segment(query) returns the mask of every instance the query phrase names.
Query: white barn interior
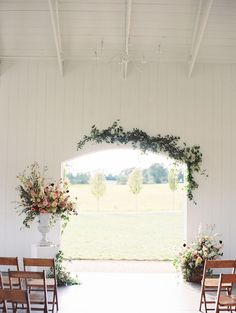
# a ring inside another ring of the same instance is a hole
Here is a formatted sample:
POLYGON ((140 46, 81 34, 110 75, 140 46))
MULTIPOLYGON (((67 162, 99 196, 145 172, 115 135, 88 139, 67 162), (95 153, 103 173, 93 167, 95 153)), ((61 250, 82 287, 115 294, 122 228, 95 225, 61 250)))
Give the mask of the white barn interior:
POLYGON ((0 0, 0 148, 0 255, 29 255, 31 245, 38 236, 36 229, 20 231, 21 220, 14 210, 16 175, 32 162, 37 161, 48 166, 50 175, 56 178, 61 176, 61 162, 79 154, 76 150, 76 143, 95 124, 100 128, 108 127, 118 118, 125 129, 137 127, 151 134, 171 134, 180 136, 189 145, 200 145, 203 156, 203 168, 207 170, 209 178, 197 177, 200 187, 194 194, 198 205, 187 201, 186 234, 188 241, 196 234, 199 223, 216 225, 217 232, 222 234, 225 258, 236 258, 235 234, 235 184, 236 168, 233 163, 236 152, 235 132, 236 104, 236 2, 232 0, 126 0, 56 0, 0 0))

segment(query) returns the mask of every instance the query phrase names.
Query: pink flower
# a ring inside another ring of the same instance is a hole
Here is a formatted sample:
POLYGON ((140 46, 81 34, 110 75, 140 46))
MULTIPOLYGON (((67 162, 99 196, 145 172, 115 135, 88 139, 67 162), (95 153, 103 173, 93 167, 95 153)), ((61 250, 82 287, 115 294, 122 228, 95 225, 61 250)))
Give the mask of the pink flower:
POLYGON ((43 202, 43 204, 46 208, 48 206, 48 202, 46 198, 43 202))
POLYGON ((47 210, 42 209, 41 208, 40 213, 44 214, 49 212, 45 211, 47 210))

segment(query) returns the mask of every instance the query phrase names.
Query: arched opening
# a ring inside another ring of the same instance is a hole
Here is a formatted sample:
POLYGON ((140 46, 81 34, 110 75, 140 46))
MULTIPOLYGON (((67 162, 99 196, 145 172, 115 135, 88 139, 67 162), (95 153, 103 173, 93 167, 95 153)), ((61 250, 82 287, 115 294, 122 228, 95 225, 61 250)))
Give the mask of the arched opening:
POLYGON ((187 197, 184 184, 186 166, 160 154, 149 152, 144 154, 139 150, 118 148, 84 154, 76 159, 68 160, 63 163, 63 173, 71 182, 71 193, 78 197, 79 209, 79 215, 71 219, 62 237, 62 248, 67 258, 77 259, 108 260, 169 260, 173 258, 185 236, 185 217, 187 197))

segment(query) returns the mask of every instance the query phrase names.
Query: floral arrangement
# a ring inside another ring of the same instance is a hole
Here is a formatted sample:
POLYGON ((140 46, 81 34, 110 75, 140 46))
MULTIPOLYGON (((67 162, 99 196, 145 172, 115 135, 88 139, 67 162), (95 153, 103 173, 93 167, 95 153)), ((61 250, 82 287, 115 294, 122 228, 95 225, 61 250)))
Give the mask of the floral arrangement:
POLYGON ((44 175, 48 168, 41 169, 38 163, 34 163, 29 166, 20 174, 17 177, 20 182, 20 184, 17 188, 20 197, 20 201, 16 201, 17 205, 16 209, 18 210, 19 215, 25 214, 25 217, 23 221, 23 225, 28 228, 29 228, 33 220, 41 213, 51 213, 51 223, 54 223, 59 216, 63 222, 63 227, 65 227, 68 222, 71 215, 77 215, 76 205, 76 201, 72 201, 69 192, 69 183, 61 179, 55 183, 46 184, 45 180, 44 175))
POLYGON ((222 250, 223 246, 223 242, 221 240, 217 240, 218 235, 217 233, 213 234, 214 226, 209 226, 207 232, 199 232, 197 236, 195 241, 194 241, 188 245, 184 243, 182 248, 178 255, 174 259, 173 263, 177 270, 181 271, 184 279, 187 281, 193 281, 195 275, 202 275, 204 266, 204 260, 213 260, 218 258, 223 255, 222 250))

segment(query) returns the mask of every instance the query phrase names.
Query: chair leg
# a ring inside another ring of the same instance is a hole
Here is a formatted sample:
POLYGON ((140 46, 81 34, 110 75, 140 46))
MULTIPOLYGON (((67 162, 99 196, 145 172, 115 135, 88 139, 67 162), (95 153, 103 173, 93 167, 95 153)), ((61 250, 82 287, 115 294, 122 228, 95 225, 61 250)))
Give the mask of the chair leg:
POLYGON ((3 303, 3 311, 4 313, 8 313, 7 307, 7 303, 5 300, 3 303))
POLYGON ((203 287, 202 285, 201 290, 200 300, 199 311, 201 312, 202 305, 203 301, 203 287))
POLYGON ((204 291, 203 299, 204 297, 204 301, 205 311, 207 313, 208 312, 207 305, 206 294, 204 291))
POLYGON ((55 289, 53 293, 53 298, 52 309, 52 313, 54 313, 55 306, 56 296, 55 289))
POLYGON ((200 302, 199 311, 202 312, 202 305, 204 302, 205 312, 206 313, 208 312, 207 306, 207 303, 205 289, 203 288, 201 292, 200 302))
MULTIPOLYGON (((17 305, 19 304, 15 303, 12 303, 12 307, 13 313, 17 312, 17 305)), ((23 308, 23 305, 22 306, 23 308)))
POLYGON ((199 312, 203 312, 201 311, 202 303, 202 295, 200 299, 199 312))
POLYGON ((231 295, 232 291, 232 287, 228 287, 230 288, 226 288, 226 291, 227 295, 231 295))
POLYGON ((59 306, 58 299, 58 295, 57 286, 54 291, 55 292, 56 302, 56 308, 58 312, 59 310, 59 306))
POLYGON ((48 305, 49 304, 45 303, 44 308, 44 313, 48 313, 48 305))
POLYGON ((214 313, 219 313, 219 310, 218 305, 216 305, 214 313))

